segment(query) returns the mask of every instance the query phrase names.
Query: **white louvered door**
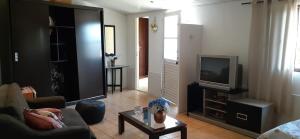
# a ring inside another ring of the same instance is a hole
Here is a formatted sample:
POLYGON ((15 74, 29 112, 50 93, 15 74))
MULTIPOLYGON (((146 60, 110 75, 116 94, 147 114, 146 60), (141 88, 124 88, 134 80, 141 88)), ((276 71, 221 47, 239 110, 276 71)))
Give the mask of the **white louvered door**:
POLYGON ((170 13, 165 16, 164 21, 164 52, 163 73, 163 89, 162 96, 172 102, 176 104, 180 103, 179 102, 179 66, 178 62, 179 46, 178 37, 179 31, 178 33, 179 26, 180 16, 179 12, 173 12, 175 13, 170 13))
POLYGON ((177 62, 173 62, 166 60, 164 60, 164 88, 163 97, 176 104, 178 104, 179 84, 179 65, 175 63, 177 62))

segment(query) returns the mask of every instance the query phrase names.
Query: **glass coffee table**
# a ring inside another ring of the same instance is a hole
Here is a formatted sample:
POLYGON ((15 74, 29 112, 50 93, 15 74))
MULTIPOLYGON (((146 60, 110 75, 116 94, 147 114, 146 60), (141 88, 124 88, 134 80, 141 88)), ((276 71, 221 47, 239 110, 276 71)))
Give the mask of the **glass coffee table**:
POLYGON ((142 114, 140 115, 135 114, 134 110, 122 112, 119 113, 119 134, 122 134, 124 131, 124 123, 125 121, 134 126, 145 133, 149 135, 149 139, 159 139, 159 136, 161 136, 175 132, 180 131, 181 133, 181 139, 187 139, 187 129, 186 124, 171 117, 167 116, 166 115, 166 120, 161 124, 156 123, 154 120, 153 116, 148 109, 149 108, 144 108, 142 114))

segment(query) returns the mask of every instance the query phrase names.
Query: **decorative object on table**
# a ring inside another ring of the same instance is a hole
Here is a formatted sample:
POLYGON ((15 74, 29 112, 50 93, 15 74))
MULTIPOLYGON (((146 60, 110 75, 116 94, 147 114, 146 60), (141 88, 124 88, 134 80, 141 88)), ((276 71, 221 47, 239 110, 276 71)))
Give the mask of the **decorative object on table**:
POLYGON ((152 24, 151 22, 151 29, 153 32, 157 32, 158 28, 156 21, 156 17, 155 16, 152 24))
POLYGON ((166 118, 166 114, 169 110, 169 103, 166 99, 162 98, 157 98, 159 99, 151 100, 153 101, 149 102, 149 105, 148 106, 151 112, 152 114, 153 112, 155 122, 159 123, 163 123, 164 122, 166 118))
POLYGON ((63 93, 64 81, 65 83, 64 75, 62 71, 60 71, 59 67, 56 65, 51 65, 50 68, 51 66, 50 73, 50 79, 51 91, 56 95, 62 95, 63 93))
POLYGON ((119 58, 115 55, 113 54, 109 54, 107 55, 110 62, 110 66, 113 67, 115 66, 115 61, 119 58))
POLYGON ((26 100, 28 100, 36 98, 37 94, 36 96, 36 91, 33 87, 29 86, 26 86, 21 88, 22 94, 26 100))
POLYGON ((115 25, 104 25, 105 37, 104 35, 105 39, 104 38, 105 46, 104 44, 105 48, 105 54, 106 56, 110 55, 114 55, 116 54, 116 50, 115 46, 116 48, 115 37, 115 25))
POLYGON ((49 28, 50 26, 49 30, 49 34, 50 36, 53 31, 53 28, 50 28, 55 26, 55 24, 51 16, 49 16, 49 28))
POLYGON ((140 116, 143 114, 143 107, 141 106, 138 106, 134 107, 134 109, 135 115, 140 116))

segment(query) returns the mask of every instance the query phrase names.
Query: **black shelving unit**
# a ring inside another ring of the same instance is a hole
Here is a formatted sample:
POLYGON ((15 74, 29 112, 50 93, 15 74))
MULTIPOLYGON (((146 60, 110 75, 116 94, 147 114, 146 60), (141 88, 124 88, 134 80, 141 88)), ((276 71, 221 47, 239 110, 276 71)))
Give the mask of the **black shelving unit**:
POLYGON ((1 70, 0 79, 2 76, 2 83, 16 82, 21 86, 33 86, 37 92, 37 96, 40 97, 60 95, 65 97, 68 102, 82 99, 97 98, 101 98, 106 97, 105 66, 104 51, 103 12, 102 8, 91 7, 75 5, 54 3, 46 1, 28 0, 4 0, 0 2, 0 15, 1 19, 7 19, 7 23, 3 22, 0 35, 5 36, 0 38, 0 43, 5 44, 1 48, 1 60, 0 66, 1 70), (89 36, 96 33, 100 36, 91 40, 89 36), (86 29, 90 24, 93 24, 92 29, 86 29))
POLYGON ((49 28, 56 29, 75 29, 75 27, 73 26, 49 26, 49 28))
POLYGON ((65 63, 69 61, 67 60, 58 60, 54 61, 49 61, 49 63, 65 63))
POLYGON ((50 66, 51 86, 51 91, 56 95, 60 95, 65 97, 67 101, 73 101, 79 99, 79 92, 77 75, 78 71, 76 61, 76 42, 75 31, 74 10, 70 8, 51 6, 50 5, 49 10, 50 19, 53 21, 54 26, 49 24, 50 45, 51 55, 51 59, 49 62, 50 66))
POLYGON ((229 94, 225 91, 213 90, 205 88, 203 89, 204 95, 203 99, 204 109, 203 114, 206 116, 214 118, 220 120, 225 120, 226 108, 226 103, 229 97, 229 94))
POLYGON ((231 90, 229 91, 212 88, 201 86, 197 83, 194 83, 188 86, 188 115, 190 112, 199 114, 203 116, 209 117, 223 121, 225 121, 225 116, 227 112, 226 109, 227 105, 227 101, 230 99, 241 98, 245 90, 238 89, 236 90, 231 90))

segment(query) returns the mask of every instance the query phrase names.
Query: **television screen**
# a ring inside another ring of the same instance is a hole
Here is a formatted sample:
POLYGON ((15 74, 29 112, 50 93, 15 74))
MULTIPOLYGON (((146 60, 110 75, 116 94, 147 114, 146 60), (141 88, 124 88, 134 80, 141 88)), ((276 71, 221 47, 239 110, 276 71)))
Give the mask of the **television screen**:
POLYGON ((200 80, 219 83, 225 84, 229 84, 229 75, 230 59, 226 58, 216 58, 206 57, 202 57, 201 59, 200 80))

